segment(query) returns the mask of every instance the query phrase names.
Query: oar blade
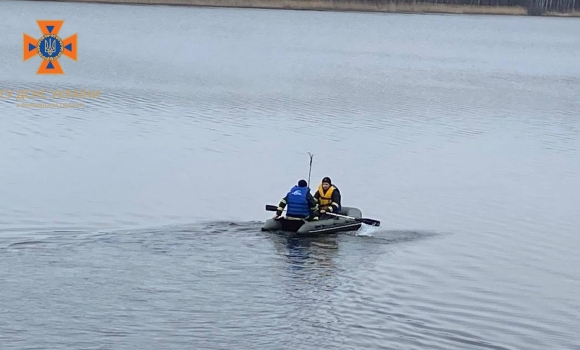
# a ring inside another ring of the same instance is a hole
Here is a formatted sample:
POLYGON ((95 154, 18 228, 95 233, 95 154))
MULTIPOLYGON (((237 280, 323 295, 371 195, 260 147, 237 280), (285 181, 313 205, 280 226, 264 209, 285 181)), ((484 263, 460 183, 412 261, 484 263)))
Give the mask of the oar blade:
POLYGON ((380 221, 372 219, 364 218, 363 218, 359 220, 367 225, 374 226, 380 226, 380 221))

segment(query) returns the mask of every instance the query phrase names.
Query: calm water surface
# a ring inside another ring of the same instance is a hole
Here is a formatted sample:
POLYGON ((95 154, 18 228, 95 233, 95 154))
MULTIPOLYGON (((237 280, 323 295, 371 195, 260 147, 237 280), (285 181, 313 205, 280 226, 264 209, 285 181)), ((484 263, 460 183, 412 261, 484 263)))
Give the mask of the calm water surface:
POLYGON ((580 349, 580 215, 580 98, 580 21, 567 19, 461 16, 370 14, 127 6, 4 1, 0 3, 0 90, 41 89, 101 90, 100 99, 86 100, 84 109, 19 109, 17 99, 0 99, 0 349, 8 349, 388 349, 580 349), (261 223, 273 214, 264 211, 264 204, 275 204, 298 179, 308 177, 308 152, 314 153, 312 183, 330 175, 343 194, 344 205, 360 207, 365 216, 381 220, 382 228, 325 237, 303 238, 260 232, 261 223), (41 60, 22 61, 22 33, 40 37, 35 19, 64 19, 61 38, 79 32, 79 60, 59 59, 66 75, 52 77, 35 75, 41 60))

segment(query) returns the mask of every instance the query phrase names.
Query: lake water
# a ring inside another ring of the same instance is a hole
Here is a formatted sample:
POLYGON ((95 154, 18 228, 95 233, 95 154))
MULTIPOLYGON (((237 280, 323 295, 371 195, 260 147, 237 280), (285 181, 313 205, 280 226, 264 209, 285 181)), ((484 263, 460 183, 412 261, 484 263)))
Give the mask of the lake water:
POLYGON ((0 101, 0 349, 428 349, 580 349, 580 155, 580 20, 492 16, 415 15, 128 6, 4 1, 0 3, 0 90, 99 89, 101 98, 83 100, 84 108, 50 109, 17 107, 21 100, 3 97, 0 101), (276 204, 299 179, 308 177, 309 152, 313 153, 312 187, 329 175, 343 193, 343 205, 359 207, 365 217, 381 220, 381 228, 324 237, 301 238, 259 231, 262 223, 273 215, 263 205, 276 204), (59 34, 63 39, 78 32, 78 62, 60 57, 65 76, 36 76, 40 57, 22 61, 22 32, 40 38, 36 19, 65 19, 59 34))

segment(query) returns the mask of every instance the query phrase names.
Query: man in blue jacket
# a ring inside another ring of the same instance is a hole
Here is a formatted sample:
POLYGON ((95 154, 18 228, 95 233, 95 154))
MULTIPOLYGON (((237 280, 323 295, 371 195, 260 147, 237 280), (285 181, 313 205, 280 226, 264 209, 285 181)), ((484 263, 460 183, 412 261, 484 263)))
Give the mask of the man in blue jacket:
POLYGON ((306 181, 302 179, 299 181, 297 186, 294 186, 280 202, 277 208, 276 214, 274 218, 277 219, 281 216, 282 212, 287 205, 288 207, 286 217, 291 219, 292 218, 311 220, 309 219, 317 220, 317 204, 314 198, 311 194, 306 181))

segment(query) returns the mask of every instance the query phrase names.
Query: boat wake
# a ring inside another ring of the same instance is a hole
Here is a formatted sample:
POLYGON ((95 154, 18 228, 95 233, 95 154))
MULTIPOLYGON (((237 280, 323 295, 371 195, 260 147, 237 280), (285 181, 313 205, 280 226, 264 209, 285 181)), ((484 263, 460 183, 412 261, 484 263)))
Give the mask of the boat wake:
MULTIPOLYGON (((92 241, 111 240, 122 246, 125 241, 136 242, 146 242, 150 240, 162 240, 168 242, 196 240, 203 241, 210 239, 217 243, 223 240, 257 238, 267 236, 277 236, 291 238, 305 237, 287 232, 264 232, 260 230, 264 222, 256 221, 242 222, 220 221, 161 226, 135 229, 109 229, 105 230, 56 228, 52 227, 45 230, 34 228, 27 229, 23 228, 0 230, 0 248, 14 249, 51 246, 62 244, 68 245, 85 244, 92 241)), ((420 240, 436 234, 431 232, 411 230, 385 230, 384 228, 363 224, 359 230, 348 232, 312 235, 311 239, 315 241, 334 240, 348 239, 348 237, 364 237, 374 244, 390 244, 420 240)))
POLYGON ((380 231, 380 228, 376 226, 374 226, 368 225, 363 223, 359 229, 360 230, 357 230, 355 235, 358 236, 364 236, 371 237, 373 236, 375 232, 380 231))

